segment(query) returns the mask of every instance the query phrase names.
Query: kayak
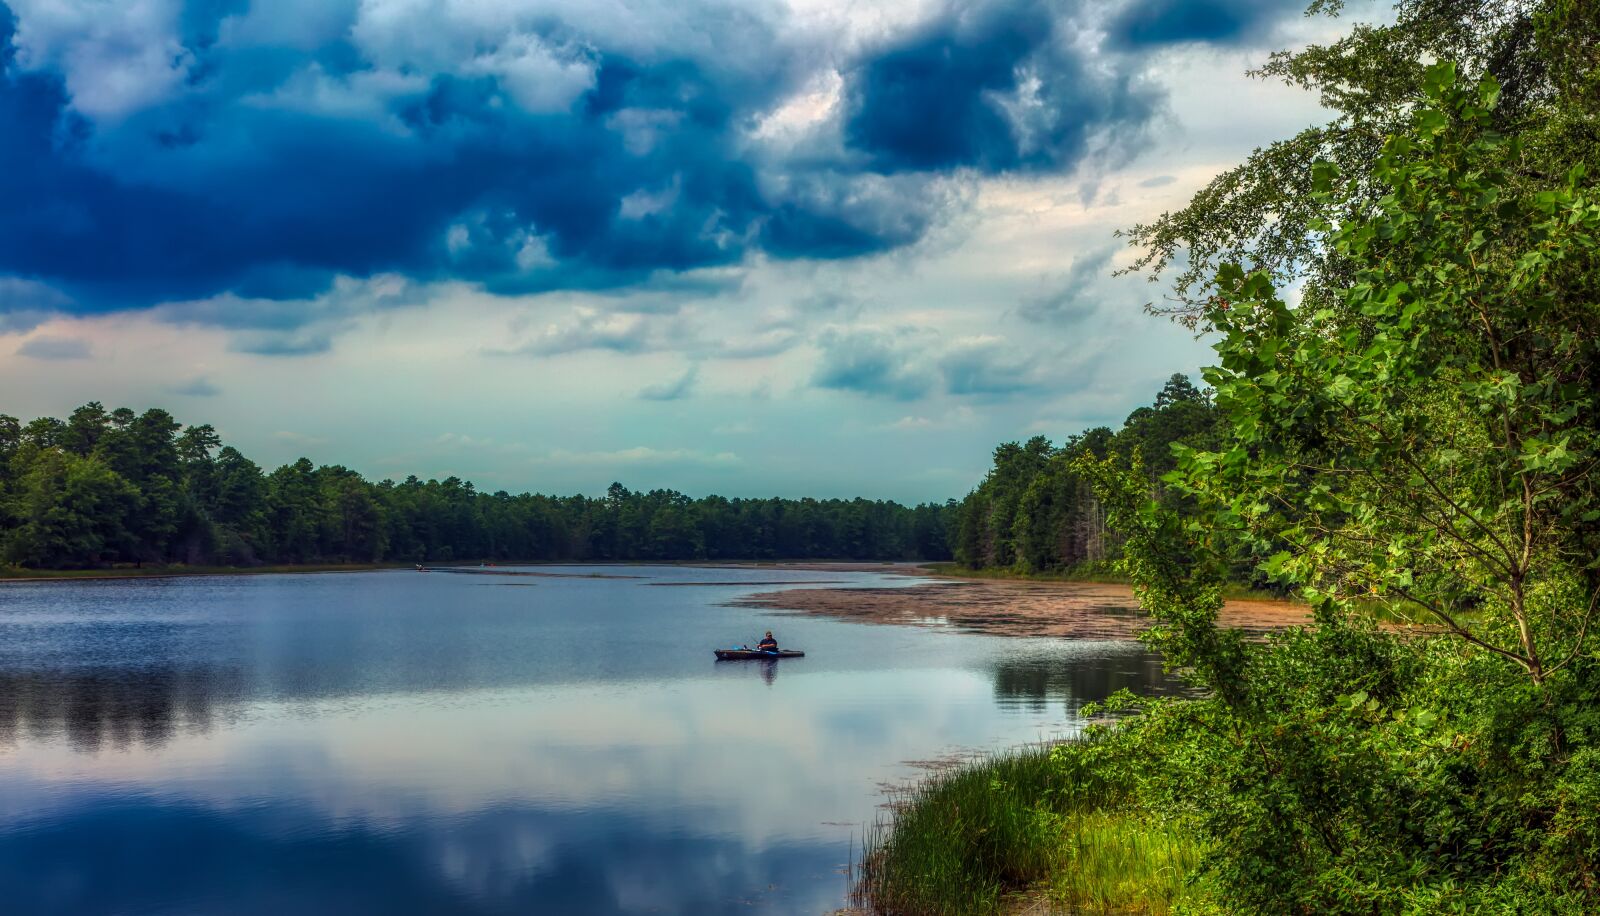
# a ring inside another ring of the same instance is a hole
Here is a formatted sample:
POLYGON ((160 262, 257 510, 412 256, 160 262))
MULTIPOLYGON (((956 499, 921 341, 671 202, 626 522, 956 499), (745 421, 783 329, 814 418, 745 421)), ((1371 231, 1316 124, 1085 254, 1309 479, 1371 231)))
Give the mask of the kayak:
POLYGON ((740 648, 714 650, 716 657, 720 660, 748 660, 804 657, 804 651, 790 650, 764 651, 740 648))

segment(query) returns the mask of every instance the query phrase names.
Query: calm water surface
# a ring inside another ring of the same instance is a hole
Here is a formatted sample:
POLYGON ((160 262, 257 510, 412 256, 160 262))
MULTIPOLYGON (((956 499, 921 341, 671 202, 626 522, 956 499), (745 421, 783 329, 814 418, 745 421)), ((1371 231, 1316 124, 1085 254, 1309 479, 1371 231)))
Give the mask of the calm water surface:
POLYGON ((1014 639, 861 624, 720 606, 775 579, 903 588, 916 580, 872 574, 727 569, 576 567, 538 571, 626 574, 641 578, 548 578, 408 572, 0 585, 0 908, 16 913, 822 913, 841 905, 846 889, 842 871, 889 783, 917 774, 912 762, 1072 733, 1078 706, 1124 686, 1148 690, 1160 683, 1159 666, 1136 645, 1014 639), (714 661, 711 647, 756 640, 766 628, 809 657, 773 663, 714 661))

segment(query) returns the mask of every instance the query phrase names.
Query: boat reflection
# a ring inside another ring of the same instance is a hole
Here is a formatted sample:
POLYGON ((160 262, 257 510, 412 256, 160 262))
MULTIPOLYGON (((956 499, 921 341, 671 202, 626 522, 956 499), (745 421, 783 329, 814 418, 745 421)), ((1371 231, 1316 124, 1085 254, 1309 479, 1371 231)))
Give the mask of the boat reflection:
POLYGON ((770 686, 775 683, 777 675, 777 669, 780 663, 780 659, 757 659, 727 660, 719 659, 714 662, 718 670, 746 670, 757 672, 765 683, 770 686))

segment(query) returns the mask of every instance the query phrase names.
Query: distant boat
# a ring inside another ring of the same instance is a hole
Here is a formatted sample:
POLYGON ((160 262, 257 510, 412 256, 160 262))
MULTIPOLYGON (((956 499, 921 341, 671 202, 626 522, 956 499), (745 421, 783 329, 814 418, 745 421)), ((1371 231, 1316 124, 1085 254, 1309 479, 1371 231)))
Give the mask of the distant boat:
POLYGON ((718 660, 764 660, 768 659, 804 657, 805 652, 796 650, 783 650, 767 651, 744 648, 731 648, 727 649, 715 649, 714 652, 718 660))

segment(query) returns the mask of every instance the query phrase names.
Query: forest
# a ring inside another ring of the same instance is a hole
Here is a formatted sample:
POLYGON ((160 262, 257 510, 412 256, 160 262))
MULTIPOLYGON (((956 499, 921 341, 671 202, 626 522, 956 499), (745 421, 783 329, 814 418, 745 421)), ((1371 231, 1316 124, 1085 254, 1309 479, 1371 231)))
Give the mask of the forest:
POLYGON ((1041 435, 1024 443, 1008 442, 995 449, 991 472, 960 504, 951 525, 951 550, 956 560, 969 569, 993 569, 1024 573, 1058 573, 1092 575, 1108 571, 1120 555, 1118 535, 1108 528, 1106 513, 1090 481, 1077 466, 1084 456, 1115 460, 1124 467, 1138 465, 1153 483, 1176 467, 1173 446, 1206 447, 1217 442, 1222 418, 1208 396, 1182 374, 1174 374, 1157 394, 1152 405, 1135 409, 1118 432, 1102 426, 1068 438, 1058 449, 1041 435))
POLYGON ((222 440, 210 425, 183 426, 165 410, 107 409, 89 402, 64 420, 46 417, 25 423, 0 415, 0 563, 35 569, 92 568, 122 564, 253 565, 471 561, 768 560, 775 559, 948 560, 947 525, 954 504, 910 506, 863 499, 693 499, 672 490, 636 492, 614 483, 603 497, 484 493, 458 478, 372 482, 339 465, 316 466, 305 457, 268 472, 222 440))
POLYGON ((884 500, 693 498, 672 490, 632 491, 614 482, 603 497, 484 493, 458 478, 372 482, 349 468, 301 459, 268 472, 222 440, 210 425, 183 425, 162 408, 106 410, 98 401, 78 407, 64 420, 46 417, 26 423, 0 414, 0 563, 35 569, 93 568, 127 564, 229 566, 507 561, 659 561, 800 559, 958 561, 970 569, 1090 574, 1116 561, 1119 544, 1087 479, 1073 467, 1079 456, 1113 457, 1158 475, 1174 467, 1172 444, 1204 446, 1217 436, 1217 408, 1186 376, 1175 373, 1147 406, 1136 409, 1118 432, 1102 426, 1071 437, 1058 449, 1043 437, 998 446, 991 471, 964 500, 910 507, 884 500))

